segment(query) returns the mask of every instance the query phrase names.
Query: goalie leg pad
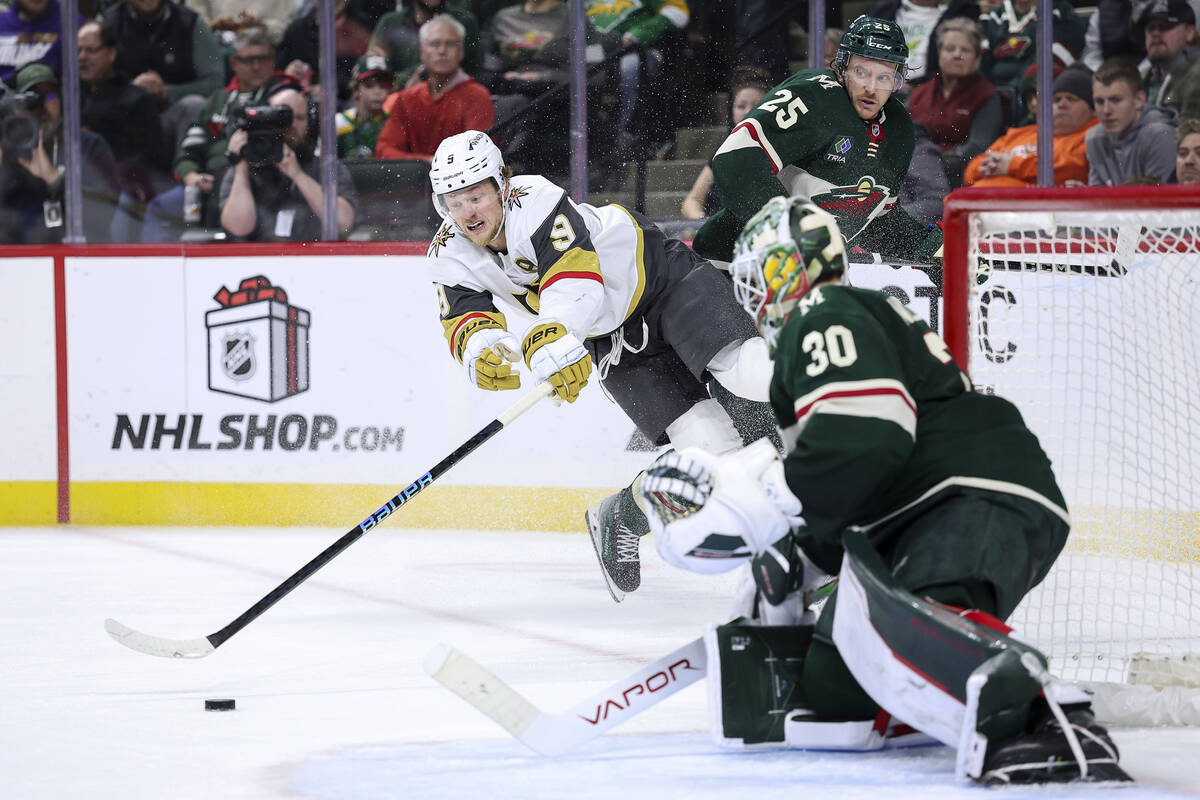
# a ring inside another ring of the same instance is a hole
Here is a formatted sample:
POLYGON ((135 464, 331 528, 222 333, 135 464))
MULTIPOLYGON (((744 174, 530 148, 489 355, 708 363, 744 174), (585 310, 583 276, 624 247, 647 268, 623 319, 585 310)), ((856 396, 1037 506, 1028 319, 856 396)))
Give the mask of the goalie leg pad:
POLYGON ((812 714, 800 710, 788 713, 784 726, 785 740, 788 747, 807 750, 868 752, 888 748, 902 748, 935 744, 936 740, 891 717, 887 712, 881 710, 874 720, 835 722, 818 721, 812 714))
POLYGON ((709 670, 708 681, 711 737, 718 746, 740 748, 756 745, 779 745, 785 741, 784 729, 787 712, 806 708, 800 679, 804 654, 811 640, 812 626, 755 626, 738 619, 724 625, 707 628, 704 637, 709 670))
POLYGON ((848 533, 842 538, 845 550, 833 623, 833 640, 853 677, 876 702, 920 730, 953 747, 960 746, 967 702, 967 682, 975 670, 998 654, 1013 650, 1013 655, 992 664, 992 688, 979 712, 979 726, 988 737, 1005 738, 1023 729, 1030 705, 1042 687, 1020 663, 1020 657, 1028 652, 1044 666, 1046 658, 1032 648, 1000 632, 960 616, 942 606, 921 599, 900 587, 862 533, 848 533))
POLYGON ((923 600, 901 588, 863 535, 851 532, 843 536, 845 552, 833 625, 833 639, 853 675, 872 698, 928 734, 957 749, 956 775, 988 783, 1044 783, 1130 780, 1117 764, 1118 753, 1106 731, 1095 723, 1085 694, 1049 676, 1045 657, 1034 648, 988 625, 960 615, 941 605, 923 600))

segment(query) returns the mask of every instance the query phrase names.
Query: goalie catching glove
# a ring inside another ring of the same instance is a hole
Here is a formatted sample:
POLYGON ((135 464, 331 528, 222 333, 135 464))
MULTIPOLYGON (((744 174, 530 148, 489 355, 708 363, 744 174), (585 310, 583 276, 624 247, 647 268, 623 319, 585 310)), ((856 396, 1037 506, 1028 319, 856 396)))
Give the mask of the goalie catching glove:
POLYGON ((548 381, 553 385, 558 399, 573 403, 587 382, 592 370, 592 358, 582 344, 560 321, 548 321, 537 324, 526 333, 522 346, 525 362, 538 382, 548 381))
POLYGON ((484 328, 470 335, 466 342, 463 357, 463 362, 467 368, 469 382, 482 389, 496 391, 516 389, 520 387, 520 376, 512 371, 510 363, 518 361, 520 357, 519 344, 515 336, 501 328, 484 328))
POLYGON ((802 506, 787 487, 778 453, 766 438, 720 458, 696 448, 664 453, 647 471, 640 488, 652 511, 648 515, 659 552, 667 563, 695 572, 708 573, 725 572, 768 550, 802 520, 798 516, 802 506))

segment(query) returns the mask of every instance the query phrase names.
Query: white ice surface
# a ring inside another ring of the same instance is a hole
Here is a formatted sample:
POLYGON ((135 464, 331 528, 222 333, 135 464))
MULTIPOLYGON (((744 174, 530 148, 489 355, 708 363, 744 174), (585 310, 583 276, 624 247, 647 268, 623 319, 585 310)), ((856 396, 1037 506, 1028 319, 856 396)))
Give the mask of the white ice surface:
MULTIPOLYGON (((725 618, 734 580, 689 575, 664 566, 644 543, 644 586, 619 606, 610 601, 585 535, 411 531, 385 525, 367 536, 205 659, 172 660, 135 653, 110 640, 102 626, 106 616, 158 637, 193 638, 219 630, 344 532, 337 530, 85 528, 0 530, 0 798, 101 800, 221 798, 621 798, 749 798, 774 796, 860 798, 984 796, 980 790, 954 784, 952 751, 939 747, 866 755, 720 751, 707 740, 704 684, 692 687, 565 758, 539 758, 423 673, 420 662, 433 644, 448 641, 483 663, 545 710, 559 712, 699 634, 704 624, 725 618), (235 697, 235 712, 205 712, 204 698, 235 697)), ((1200 796, 1200 730, 1117 730, 1126 768, 1141 782, 1118 797, 1200 796)), ((1003 790, 1001 797, 1094 797, 1105 788, 1003 790)))

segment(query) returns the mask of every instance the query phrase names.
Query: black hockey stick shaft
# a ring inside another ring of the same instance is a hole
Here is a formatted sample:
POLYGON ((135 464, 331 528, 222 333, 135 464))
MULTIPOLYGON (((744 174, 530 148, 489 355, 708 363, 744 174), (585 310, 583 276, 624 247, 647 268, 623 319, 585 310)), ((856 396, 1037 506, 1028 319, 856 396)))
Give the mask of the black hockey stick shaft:
POLYGON ((257 618, 355 542, 364 534, 379 524, 456 464, 538 402, 553 393, 550 383, 542 383, 503 414, 490 422, 468 440, 390 499, 381 507, 319 554, 226 626, 206 637, 214 650, 257 618))
POLYGON ((544 398, 555 393, 549 382, 543 382, 428 471, 419 477, 372 514, 352 529, 226 626, 211 635, 194 639, 171 639, 153 636, 137 631, 111 618, 105 621, 106 631, 119 643, 145 654, 177 658, 198 658, 206 656, 271 607, 353 543, 365 533, 379 524, 466 456, 544 398))

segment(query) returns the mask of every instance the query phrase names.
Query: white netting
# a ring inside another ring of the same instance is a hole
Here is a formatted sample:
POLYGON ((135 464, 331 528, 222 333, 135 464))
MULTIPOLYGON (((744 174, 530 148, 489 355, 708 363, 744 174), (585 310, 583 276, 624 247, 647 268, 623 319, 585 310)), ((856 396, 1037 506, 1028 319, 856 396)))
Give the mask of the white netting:
POLYGON ((971 215, 967 263, 977 269, 969 302, 972 376, 978 387, 1015 401, 1051 458, 1072 515, 1073 527, 1069 545, 1046 581, 1027 598, 1011 620, 1018 630, 1048 654, 1055 674, 1077 681, 1200 686, 1200 403, 1200 211, 1101 210, 1061 212, 984 212, 971 215))

